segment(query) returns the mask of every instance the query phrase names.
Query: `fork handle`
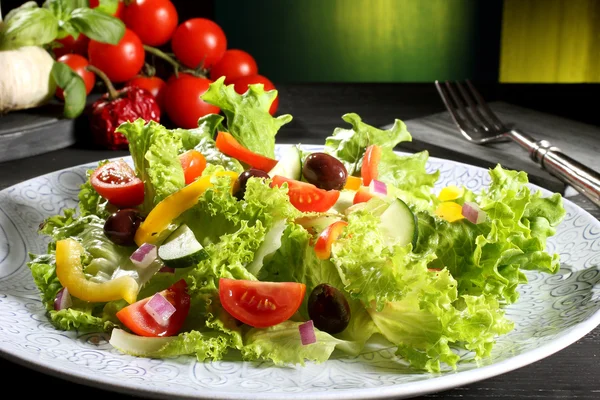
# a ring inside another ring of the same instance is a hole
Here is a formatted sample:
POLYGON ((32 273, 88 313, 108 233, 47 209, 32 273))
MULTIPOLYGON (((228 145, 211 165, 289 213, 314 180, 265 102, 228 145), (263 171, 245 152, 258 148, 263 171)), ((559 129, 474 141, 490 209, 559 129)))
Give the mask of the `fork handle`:
POLYGON ((529 152, 531 158, 544 169, 564 182, 572 186, 579 192, 588 198, 600 208, 600 174, 575 160, 561 152, 561 150, 545 140, 536 140, 530 136, 516 129, 512 129, 509 133, 510 137, 529 152))

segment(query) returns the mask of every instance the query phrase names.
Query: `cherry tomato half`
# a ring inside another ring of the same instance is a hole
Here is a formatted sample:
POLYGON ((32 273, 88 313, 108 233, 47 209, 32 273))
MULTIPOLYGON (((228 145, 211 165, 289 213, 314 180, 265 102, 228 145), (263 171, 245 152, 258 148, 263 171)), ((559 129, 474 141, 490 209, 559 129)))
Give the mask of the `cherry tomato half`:
POLYGON ((170 317, 165 325, 159 324, 144 308, 145 304, 150 300, 152 296, 138 301, 122 309, 116 313, 117 318, 128 328, 137 335, 149 337, 164 337, 176 335, 183 325, 189 312, 190 304, 190 296, 186 293, 187 285, 185 280, 180 280, 165 290, 160 292, 175 308, 175 312, 170 317))
POLYGON ((372 198, 376 196, 370 191, 368 187, 362 187, 359 188, 355 195, 353 199, 353 204, 356 204, 366 202, 372 199, 372 198))
POLYGON ((141 76, 137 76, 132 79, 126 83, 126 86, 132 86, 141 88, 146 90, 152 94, 155 98, 161 110, 164 110, 164 98, 165 90, 167 85, 164 80, 156 76, 148 77, 141 76))
POLYGON ((127 81, 133 78, 140 71, 144 64, 145 58, 145 51, 142 43, 136 33, 131 30, 126 28, 123 36, 121 40, 117 45, 113 45, 90 40, 88 50, 89 62, 104 72, 112 82, 118 83, 127 81))
POLYGON ((203 68, 210 68, 220 61, 224 54, 227 48, 227 42, 225 34, 219 25, 209 19, 201 18, 193 18, 184 22, 178 26, 173 35, 171 42, 171 47, 177 59, 190 68, 196 68, 202 65, 203 68))
POLYGON ((56 39, 56 42, 60 43, 63 47, 56 47, 52 49, 57 59, 66 54, 75 53, 83 56, 87 56, 89 40, 89 38, 83 34, 79 34, 77 39, 70 35, 65 37, 61 39, 56 39))
POLYGON ((213 81, 225 75, 225 84, 230 84, 237 79, 247 76, 252 76, 258 74, 258 69, 257 64, 253 57, 248 53, 242 50, 232 49, 226 51, 222 58, 218 63, 214 65, 210 71, 210 76, 213 81))
POLYGON ((368 146, 364 155, 361 170, 361 176, 363 180, 363 185, 368 186, 373 179, 377 179, 378 175, 378 166, 381 156, 381 147, 377 145, 368 146))
POLYGON ((200 177, 205 168, 207 163, 205 158, 202 153, 196 150, 192 149, 178 155, 184 171, 185 180, 186 186, 196 180, 196 178, 200 177))
POLYGON ((141 204, 144 199, 144 185, 141 179, 136 176, 134 171, 124 160, 118 160, 107 163, 96 169, 92 174, 90 178, 91 185, 101 196, 105 198, 111 203, 119 207, 132 207, 141 204))
POLYGON ((165 90, 164 99, 164 104, 166 112, 173 123, 179 127, 184 128, 194 128, 198 127, 198 119, 210 113, 218 114, 220 110, 219 108, 203 101, 201 97, 208 89, 211 81, 207 79, 196 77, 186 74, 179 74, 178 78, 169 79, 165 90))
POLYGON ((306 290, 306 284, 291 282, 266 282, 221 278, 219 282, 219 296, 223 308, 236 319, 253 327, 262 328, 276 325, 289 319, 298 309, 302 303, 306 290))
POLYGON ((281 187, 284 183, 288 183, 288 194, 291 204, 300 211, 305 212, 324 212, 330 209, 337 201, 341 193, 336 190, 328 190, 320 189, 310 183, 294 180, 277 175, 272 178, 272 186, 281 187))
POLYGON ((278 161, 257 153, 255 153, 241 145, 229 132, 218 132, 216 140, 216 146, 221 152, 242 162, 243 162, 252 167, 267 172, 274 168, 278 161))
MULTIPOLYGON (((235 91, 239 94, 244 94, 248 89, 248 85, 253 84, 263 84, 265 92, 266 91, 274 90, 275 88, 274 84, 270 80, 265 77, 261 75, 255 75, 251 76, 246 76, 239 78, 232 82, 234 86, 235 91)), ((279 100, 279 94, 274 100, 268 112, 272 115, 274 115, 278 108, 279 100)))
POLYGON ((128 28, 135 32, 144 44, 152 46, 162 46, 170 40, 177 26, 178 20, 178 14, 176 9, 172 2, 168 0, 135 0, 126 6, 123 15, 123 20, 128 28))
MULTIPOLYGON (((89 65, 88 60, 82 56, 77 54, 65 54, 56 61, 63 63, 67 65, 77 74, 83 79, 85 85, 86 91, 86 95, 90 93, 94 86, 96 79, 95 74, 92 72, 87 70, 85 66, 89 65)), ((64 96, 63 89, 57 87, 56 92, 56 96, 63 100, 64 100, 64 96)))
POLYGON ((314 249, 318 259, 329 259, 331 255, 331 249, 332 245, 337 239, 341 234, 343 230, 348 224, 344 221, 336 221, 323 230, 317 239, 314 249))

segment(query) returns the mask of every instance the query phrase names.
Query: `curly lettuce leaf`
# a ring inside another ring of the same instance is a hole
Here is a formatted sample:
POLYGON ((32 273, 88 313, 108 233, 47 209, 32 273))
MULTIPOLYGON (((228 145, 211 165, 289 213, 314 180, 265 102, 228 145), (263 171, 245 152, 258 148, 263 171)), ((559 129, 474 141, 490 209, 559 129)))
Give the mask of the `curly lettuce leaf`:
POLYGON ((78 206, 80 215, 85 216, 91 214, 96 215, 102 218, 106 218, 111 214, 109 210, 110 209, 110 205, 107 200, 98 194, 91 184, 90 177, 95 170, 109 162, 107 159, 103 161, 99 162, 97 167, 86 171, 86 182, 81 185, 78 196, 79 202, 78 206))
POLYGON ((400 120, 396 119, 393 126, 388 130, 382 130, 364 123, 358 115, 353 113, 343 115, 342 119, 352 125, 352 129, 336 128, 332 136, 327 138, 325 144, 325 152, 337 158, 345 165, 347 170, 350 175, 355 175, 360 172, 360 165, 366 149, 370 145, 378 145, 385 149, 392 149, 400 142, 413 140, 405 124, 400 120))
POLYGON ((249 85, 249 90, 243 95, 238 94, 234 89, 234 85, 225 85, 223 76, 211 84, 206 92, 201 96, 203 100, 220 108, 226 116, 227 122, 227 129, 238 142, 247 149, 267 157, 274 158, 275 137, 279 129, 285 124, 289 123, 292 119, 291 115, 282 115, 275 118, 269 112, 270 107, 277 95, 277 90, 265 92, 262 84, 249 85))

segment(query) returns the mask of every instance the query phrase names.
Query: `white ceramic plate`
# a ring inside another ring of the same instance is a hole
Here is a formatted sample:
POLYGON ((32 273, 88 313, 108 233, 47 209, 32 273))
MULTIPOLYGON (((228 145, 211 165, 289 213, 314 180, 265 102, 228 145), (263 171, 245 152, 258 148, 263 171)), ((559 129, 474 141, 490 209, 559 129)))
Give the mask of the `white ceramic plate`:
MULTIPOLYGON (((305 367, 276 367, 271 364, 230 361, 198 363, 191 357, 157 360, 126 356, 113 349, 107 342, 107 335, 57 331, 48 322, 35 285, 25 264, 29 253, 44 253, 48 239, 37 235, 37 227, 44 219, 76 205, 79 186, 84 182, 85 170, 96 164, 88 164, 56 172, 26 181, 0 192, 0 355, 40 371, 100 388, 158 398, 231 399, 364 399, 409 397, 459 386, 514 370, 548 356, 575 342, 600 324, 600 222, 570 201, 564 201, 567 214, 556 235, 548 241, 548 251, 561 254, 562 267, 557 275, 527 272, 529 283, 521 286, 519 302, 507 308, 507 314, 516 324, 515 330, 499 339, 490 358, 476 364, 469 353, 461 353, 462 362, 457 370, 434 375, 412 371, 400 360, 395 357, 393 349, 371 349, 356 357, 339 357, 318 365, 308 363, 305 367)), ((489 182, 487 170, 455 162, 432 158, 427 169, 442 171, 437 188, 450 184, 462 184, 476 191, 489 182)), ((307 146, 307 150, 319 150, 318 146, 307 146)))

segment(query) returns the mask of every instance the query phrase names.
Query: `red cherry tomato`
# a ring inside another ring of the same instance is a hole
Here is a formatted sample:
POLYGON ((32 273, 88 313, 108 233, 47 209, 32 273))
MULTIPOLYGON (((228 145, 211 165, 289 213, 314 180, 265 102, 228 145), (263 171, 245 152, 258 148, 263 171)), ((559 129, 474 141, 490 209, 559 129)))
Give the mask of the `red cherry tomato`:
POLYGON ((198 68, 201 64, 203 68, 211 68, 222 58, 227 48, 227 42, 226 37, 221 27, 214 22, 210 20, 202 18, 194 18, 186 21, 177 27, 171 41, 171 46, 176 58, 189 68, 198 68))
POLYGON ((330 209, 337 201, 341 193, 336 190, 326 190, 320 189, 310 183, 294 180, 277 175, 272 178, 272 186, 281 187, 284 183, 288 183, 288 194, 291 204, 300 211, 305 212, 324 212, 330 209))
POLYGON ((219 296, 223 308, 236 319, 253 327, 262 328, 276 325, 289 319, 298 309, 302 303, 306 290, 306 284, 294 282, 266 282, 221 278, 219 282, 219 296))
POLYGON ((84 56, 87 56, 88 46, 89 42, 89 38, 83 34, 79 34, 77 39, 70 35, 64 38, 55 40, 63 46, 54 48, 53 47, 53 51, 56 57, 59 58, 64 55, 72 53, 77 54, 84 56))
POLYGON ((167 85, 164 80, 155 76, 151 77, 137 76, 131 80, 126 83, 126 86, 132 86, 141 88, 146 90, 152 94, 155 98, 161 110, 164 110, 164 98, 165 90, 167 85))
POLYGON ((361 176, 363 180, 363 185, 368 186, 373 179, 377 179, 378 175, 378 166, 381 156, 381 147, 377 145, 368 146, 364 155, 361 170, 361 176))
MULTIPOLYGON (((87 59, 80 55, 76 54, 65 54, 56 61, 63 63, 67 65, 76 73, 83 79, 85 85, 86 91, 86 95, 90 93, 94 86, 96 79, 95 74, 92 72, 87 70, 86 67, 89 64, 87 59)), ((63 100, 64 100, 64 94, 62 88, 56 88, 56 96, 63 100)))
POLYGON ((170 40, 177 26, 178 20, 178 14, 176 9, 172 2, 168 0, 135 0, 126 6, 123 15, 123 20, 128 28, 134 31, 139 37, 144 44, 152 46, 162 46, 170 40))
POLYGON ((194 128, 198 127, 198 119, 210 113, 218 114, 221 110, 217 107, 202 101, 201 96, 207 91, 211 81, 207 79, 184 74, 180 74, 180 78, 171 79, 167 84, 164 97, 164 103, 167 114, 173 123, 179 127, 184 128, 194 128))
POLYGON ((343 230, 348 224, 344 221, 338 221, 333 223, 323 230, 319 236, 315 244, 315 253, 319 259, 329 259, 331 255, 331 249, 332 245, 337 239, 341 234, 343 230))
POLYGON ((257 153, 255 153, 244 147, 228 132, 218 132, 216 140, 216 147, 223 153, 245 163, 254 168, 267 172, 274 168, 278 161, 257 153))
POLYGON ((119 207, 132 207, 141 204, 144 199, 144 185, 140 178, 138 178, 132 168, 124 160, 117 160, 103 165, 95 170, 90 177, 90 181, 93 188, 103 197, 113 204, 119 207))
POLYGON ((184 173, 186 186, 196 180, 196 178, 200 177, 206 166, 206 160, 202 153, 196 150, 191 149, 179 155, 179 157, 184 173))
POLYGON ((111 81, 118 83, 127 81, 133 78, 140 71, 144 64, 145 56, 145 51, 142 43, 136 33, 126 28, 123 38, 117 45, 113 45, 90 40, 88 51, 89 59, 90 64, 94 65, 105 73, 111 81))
POLYGON ((170 317, 165 325, 160 324, 148 313, 144 307, 153 296, 138 301, 122 309, 116 313, 117 318, 128 328, 137 335, 149 337, 166 337, 176 335, 182 327, 189 312, 190 304, 190 296, 186 293, 187 285, 185 280, 180 280, 167 289, 160 292, 175 308, 175 312, 170 317))
POLYGON ((258 68, 255 60, 250 54, 244 51, 235 49, 231 49, 226 51, 222 58, 210 71, 210 77, 212 80, 216 80, 222 76, 225 76, 225 84, 231 84, 237 79, 247 76, 252 76, 258 74, 258 68))
MULTIPOLYGON (((117 8, 113 16, 118 17, 116 18, 122 19, 125 6, 123 2, 124 1, 119 1, 118 4, 117 8)), ((98 7, 100 0, 89 0, 89 4, 90 8, 94 8, 98 7)))
MULTIPOLYGON (((233 81, 235 91, 239 94, 244 94, 248 89, 248 85, 253 84, 264 84, 264 90, 267 91, 274 90, 275 87, 271 81, 265 77, 261 75, 255 75, 253 76, 248 76, 242 77, 233 81)), ((278 108, 279 100, 279 94, 273 102, 268 112, 272 115, 274 115, 278 108)))

